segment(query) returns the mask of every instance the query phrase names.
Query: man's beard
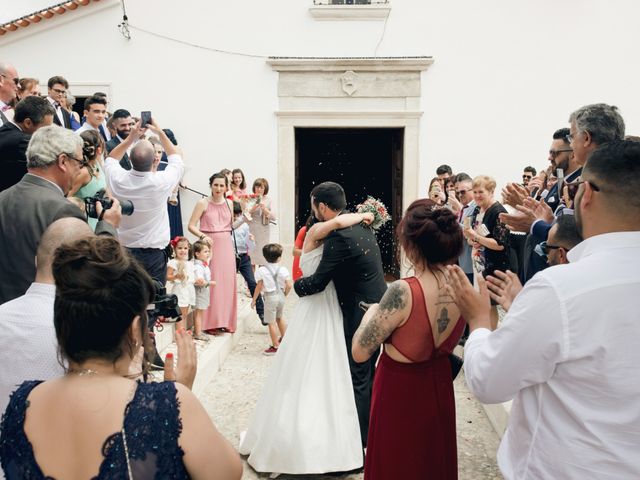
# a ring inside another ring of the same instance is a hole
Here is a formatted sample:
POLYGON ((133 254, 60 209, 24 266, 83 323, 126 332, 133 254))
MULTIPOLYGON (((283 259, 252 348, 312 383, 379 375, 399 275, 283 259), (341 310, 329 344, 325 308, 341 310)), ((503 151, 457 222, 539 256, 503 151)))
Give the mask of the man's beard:
POLYGON ((125 131, 117 130, 117 135, 123 140, 127 138, 129 134, 129 132, 125 131))
POLYGON ((559 162, 556 161, 556 164, 554 170, 561 169, 562 169, 564 173, 568 173, 567 172, 569 165, 569 158, 565 158, 565 159, 559 162))

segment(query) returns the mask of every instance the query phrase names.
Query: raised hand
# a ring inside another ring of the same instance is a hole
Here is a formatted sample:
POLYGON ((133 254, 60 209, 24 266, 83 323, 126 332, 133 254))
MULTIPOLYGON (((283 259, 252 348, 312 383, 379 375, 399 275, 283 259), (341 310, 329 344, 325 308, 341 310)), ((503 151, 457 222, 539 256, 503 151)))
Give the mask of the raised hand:
POLYGON ((487 285, 491 298, 502 306, 507 311, 508 311, 514 299, 523 288, 517 275, 510 271, 503 272, 503 271, 496 270, 494 273, 495 276, 490 275, 486 277, 487 285))
POLYGON ((174 369, 174 361, 173 354, 167 354, 165 360, 164 381, 176 381, 191 389, 194 381, 197 369, 197 355, 194 342, 191 333, 183 329, 175 331, 175 336, 178 353, 178 366, 174 369))
POLYGON ((479 280, 480 292, 476 291, 463 271, 458 265, 453 266, 447 266, 447 283, 446 287, 447 293, 451 296, 458 307, 462 316, 466 320, 469 325, 471 330, 478 328, 491 328, 490 319, 490 311, 491 307, 489 293, 485 281, 480 276, 479 280))
POLYGON ((366 212, 362 214, 363 216, 363 220, 362 220, 365 224, 369 225, 373 222, 374 218, 374 217, 373 213, 370 212, 366 212))
POLYGON ((554 215, 550 206, 546 203, 544 199, 539 201, 530 198, 525 200, 524 206, 532 210, 534 215, 535 215, 536 219, 540 219, 548 223, 552 223, 554 220, 554 215))
POLYGON ((502 191, 503 203, 507 204, 515 208, 519 205, 522 205, 525 199, 529 197, 529 192, 526 187, 515 183, 509 183, 502 191))

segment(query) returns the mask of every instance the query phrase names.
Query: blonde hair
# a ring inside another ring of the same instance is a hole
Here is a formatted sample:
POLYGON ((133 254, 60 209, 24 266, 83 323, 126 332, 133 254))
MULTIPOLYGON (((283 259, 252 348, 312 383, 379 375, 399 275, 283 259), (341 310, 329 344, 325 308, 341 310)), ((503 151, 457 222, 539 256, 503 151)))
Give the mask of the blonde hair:
POLYGON ((472 184, 472 188, 484 188, 490 192, 494 192, 496 187, 496 181, 492 177, 484 175, 479 175, 481 176, 476 176, 473 180, 472 184))

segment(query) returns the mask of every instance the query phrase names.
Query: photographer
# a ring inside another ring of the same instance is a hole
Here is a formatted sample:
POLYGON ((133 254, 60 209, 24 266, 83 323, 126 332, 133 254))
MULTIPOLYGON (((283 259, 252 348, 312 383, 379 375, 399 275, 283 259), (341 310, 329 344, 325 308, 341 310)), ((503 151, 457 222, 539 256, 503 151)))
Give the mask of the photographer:
MULTIPOLYGON (((81 137, 69 130, 53 125, 38 129, 32 136, 26 153, 28 172, 19 183, 0 193, 0 252, 0 271, 5 272, 0 279, 0 304, 24 294, 35 278, 36 272, 35 257, 40 238, 47 227, 56 220, 65 217, 75 217, 85 220, 83 212, 65 198, 75 181, 86 165, 83 155, 81 137)), ((116 236, 116 229, 120 222, 121 215, 119 203, 115 202, 112 208, 105 211, 101 222, 97 224, 96 233, 104 233, 116 236)))
POLYGON ((113 149, 106 160, 104 166, 108 186, 115 197, 121 201, 126 200, 133 202, 134 210, 130 216, 123 218, 118 231, 121 243, 139 260, 152 278, 163 284, 166 282, 166 268, 167 258, 164 250, 170 240, 170 227, 166 205, 167 199, 183 175, 184 165, 178 150, 155 121, 151 120, 148 125, 142 127, 139 121, 124 141, 113 149), (168 167, 162 172, 152 172, 155 149, 148 140, 139 140, 131 150, 130 159, 133 170, 125 170, 119 163, 123 156, 134 142, 145 132, 147 127, 158 136, 168 157, 168 167))

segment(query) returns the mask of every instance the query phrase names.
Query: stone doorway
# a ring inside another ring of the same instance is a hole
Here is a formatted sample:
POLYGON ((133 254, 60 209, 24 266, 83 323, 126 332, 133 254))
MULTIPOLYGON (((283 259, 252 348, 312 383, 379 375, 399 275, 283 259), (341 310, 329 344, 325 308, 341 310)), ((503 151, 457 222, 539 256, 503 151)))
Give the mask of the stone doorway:
POLYGON ((304 224, 310 212, 309 197, 314 186, 324 181, 334 181, 342 185, 345 190, 348 204, 347 209, 354 211, 356 206, 370 195, 381 200, 389 209, 392 219, 377 232, 385 273, 388 279, 398 279, 400 271, 395 236, 395 228, 401 217, 402 211, 402 186, 403 154, 402 149, 404 133, 403 128, 295 128, 296 149, 295 180, 296 198, 295 202, 296 222, 296 230, 304 224))

